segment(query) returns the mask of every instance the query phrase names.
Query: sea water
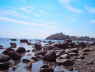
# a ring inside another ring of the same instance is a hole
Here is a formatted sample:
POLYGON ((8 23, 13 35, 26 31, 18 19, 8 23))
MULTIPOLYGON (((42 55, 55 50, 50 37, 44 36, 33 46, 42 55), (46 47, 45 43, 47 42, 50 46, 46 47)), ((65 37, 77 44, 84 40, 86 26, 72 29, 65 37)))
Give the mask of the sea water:
MULTIPOLYGON (((12 42, 17 44, 18 47, 23 47, 27 49, 25 50, 32 50, 33 48, 33 46, 32 45, 28 45, 26 44, 20 43, 20 39, 15 40, 17 41, 12 41, 11 39, 5 38, 0 38, 0 45, 3 45, 5 49, 6 48, 9 48, 10 46, 11 41, 12 42)), ((41 60, 33 64, 32 68, 32 72, 39 72, 40 68, 43 64, 43 61, 41 60)), ((20 63, 20 66, 17 67, 19 68, 18 71, 14 71, 17 72, 21 72, 21 71, 25 72, 24 68, 25 70, 24 66, 25 68, 25 64, 20 63)), ((27 40, 30 41, 31 43, 35 43, 39 40, 37 39, 29 39, 31 40, 27 40)), ((65 41, 63 40, 51 40, 53 42, 62 43, 65 41)), ((47 44, 50 40, 42 40, 40 41, 45 41, 47 44)), ((0 53, 4 50, 0 49, 0 53)), ((44 43, 43 42, 43 44, 44 44, 44 43)), ((32 53, 33 55, 33 52, 32 53)))
MULTIPOLYGON (((17 45, 17 47, 23 47, 27 50, 32 50, 33 48, 33 46, 32 45, 28 45, 24 43, 20 43, 20 39, 17 39, 13 41, 13 40, 6 38, 0 38, 0 45, 3 45, 4 47, 5 48, 9 48, 10 47, 10 43, 16 43, 17 45)), ((32 68, 32 72, 38 72, 39 71, 41 66, 43 65, 43 61, 41 60, 33 64, 32 68)), ((24 66, 26 65, 21 63, 20 64, 19 63, 20 67, 18 66, 17 72, 21 72, 19 71, 23 70, 23 72, 25 72, 24 68, 25 70, 24 66)), ((40 41, 37 39, 30 39, 32 40, 27 40, 32 43, 37 43, 35 42, 40 41)), ((1 53, 5 50, 4 49, 0 49, 0 53, 1 53)), ((54 42, 58 42, 59 41, 53 40, 50 41, 54 42)), ((51 40, 45 40, 46 43, 49 43, 47 42, 51 40)), ((39 40, 41 41, 43 41, 43 40, 39 40)), ((32 54, 33 56, 33 51, 32 54)), ((44 44, 44 43, 43 42, 43 44, 44 44)))

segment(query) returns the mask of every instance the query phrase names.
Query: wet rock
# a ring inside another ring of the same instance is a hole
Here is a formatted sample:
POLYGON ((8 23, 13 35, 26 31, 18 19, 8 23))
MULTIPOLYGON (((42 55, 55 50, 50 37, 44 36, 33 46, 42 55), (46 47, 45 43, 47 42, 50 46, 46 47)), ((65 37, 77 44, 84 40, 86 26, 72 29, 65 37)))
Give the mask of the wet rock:
POLYGON ((9 39, 12 41, 17 41, 17 39, 9 39))
POLYGON ((10 48, 16 48, 17 46, 17 44, 15 43, 10 43, 10 48))
POLYGON ((0 44, 0 49, 4 49, 5 48, 1 45, 0 44))
POLYGON ((52 62, 56 62, 56 55, 55 51, 50 51, 52 52, 48 53, 44 56, 44 60, 52 62))
POLYGON ((44 65, 40 68, 40 72, 54 72, 54 71, 51 67, 50 69, 48 65, 44 65))

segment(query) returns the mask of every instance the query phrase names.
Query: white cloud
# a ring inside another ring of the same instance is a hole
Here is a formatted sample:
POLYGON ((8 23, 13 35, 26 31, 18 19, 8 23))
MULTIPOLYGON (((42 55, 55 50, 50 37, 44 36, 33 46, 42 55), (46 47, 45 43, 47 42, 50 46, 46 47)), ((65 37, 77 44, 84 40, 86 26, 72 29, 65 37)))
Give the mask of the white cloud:
POLYGON ((70 3, 70 0, 59 0, 60 2, 65 4, 70 3))
POLYGON ((5 22, 9 22, 17 24, 23 24, 35 26, 45 26, 45 24, 38 24, 34 23, 21 20, 14 19, 6 17, 0 17, 0 21, 5 22))
POLYGON ((72 12, 75 13, 82 13, 82 10, 72 7, 74 6, 67 5, 66 8, 72 12))
POLYGON ((43 9, 39 9, 38 11, 33 12, 33 14, 32 15, 39 18, 43 16, 47 16, 48 14, 48 12, 43 9))
POLYGON ((31 15, 29 16, 34 16, 40 18, 38 17, 45 16, 49 13, 47 11, 41 8, 37 9, 39 8, 35 8, 31 6, 25 6, 27 7, 23 7, 19 8, 20 11, 24 13, 31 15))
POLYGON ((6 17, 0 17, 0 21, 10 22, 18 24, 33 24, 31 22, 27 22, 14 19, 6 17))
POLYGON ((29 14, 33 12, 32 11, 30 8, 21 8, 19 9, 25 13, 29 14))
POLYGON ((44 16, 48 15, 48 12, 45 10, 41 8, 38 9, 31 6, 25 6, 23 7, 17 8, 11 9, 13 8, 6 9, 8 10, 4 9, 0 9, 0 16, 7 16, 7 17, 11 16, 16 18, 25 19, 29 19, 27 18, 31 19, 32 17, 36 18, 34 17, 39 18, 42 16, 44 16))
POLYGON ((22 7, 18 9, 25 13, 30 14, 32 13, 32 8, 33 10, 32 6, 25 6, 27 7, 22 7))
POLYGON ((3 22, 8 22, 18 24, 22 24, 35 26, 40 27, 38 26, 43 27, 54 27, 54 24, 52 23, 45 23, 39 22, 41 23, 38 22, 37 24, 37 21, 33 22, 29 21, 19 20, 7 17, 0 17, 0 21, 3 22))
POLYGON ((31 17, 29 16, 24 15, 17 11, 12 9, 8 9, 10 10, 0 10, 0 16, 3 17, 1 16, 5 17, 3 16, 7 17, 11 16, 16 18, 20 18, 23 19, 21 18, 25 19, 31 17))
POLYGON ((26 37, 30 38, 28 37, 32 38, 30 37, 37 38, 44 38, 50 34, 55 32, 57 29, 56 25, 55 27, 55 22, 45 22, 41 23, 33 22, 29 22, 21 20, 19 20, 7 17, 0 17, 0 22, 6 22, 16 24, 21 24, 28 25, 23 31, 19 31, 15 32, 16 31, 12 32, 14 31, 9 31, 8 33, 7 29, 4 33, 6 34, 2 34, 0 35, 5 35, 6 37, 6 35, 11 37, 12 34, 12 37, 17 37, 15 38, 19 37, 18 38, 20 37, 25 38, 23 37, 27 38, 26 37), (36 27, 32 29, 31 30, 32 27, 36 27), (27 29, 27 27, 28 27, 28 28, 27 29), (26 33, 23 33, 24 32, 26 33), (35 33, 34 34, 34 32, 35 32, 35 33))
POLYGON ((90 21, 91 24, 95 24, 95 20, 94 19, 90 21))
POLYGON ((90 13, 95 13, 95 8, 88 6, 86 6, 85 9, 90 13))
POLYGON ((70 4, 71 2, 71 0, 57 0, 63 5, 64 5, 65 8, 74 13, 81 13, 84 12, 80 9, 74 7, 70 4))
POLYGON ((48 11, 44 10, 46 9, 41 9, 40 8, 39 13, 44 15, 48 15, 48 11))
POLYGON ((0 16, 20 16, 20 14, 14 10, 10 10, 12 9, 8 10, 0 10, 0 16))

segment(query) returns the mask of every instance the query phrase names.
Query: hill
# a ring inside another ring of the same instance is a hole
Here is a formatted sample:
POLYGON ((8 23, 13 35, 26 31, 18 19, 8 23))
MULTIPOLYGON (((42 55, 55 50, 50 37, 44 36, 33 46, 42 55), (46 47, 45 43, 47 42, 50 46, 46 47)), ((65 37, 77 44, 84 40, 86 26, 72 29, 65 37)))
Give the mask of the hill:
POLYGON ((52 35, 51 35, 46 38, 48 40, 63 40, 68 39, 75 40, 88 41, 95 41, 95 38, 91 38, 87 36, 82 37, 84 36, 80 37, 74 36, 66 35, 62 33, 57 33, 52 35))

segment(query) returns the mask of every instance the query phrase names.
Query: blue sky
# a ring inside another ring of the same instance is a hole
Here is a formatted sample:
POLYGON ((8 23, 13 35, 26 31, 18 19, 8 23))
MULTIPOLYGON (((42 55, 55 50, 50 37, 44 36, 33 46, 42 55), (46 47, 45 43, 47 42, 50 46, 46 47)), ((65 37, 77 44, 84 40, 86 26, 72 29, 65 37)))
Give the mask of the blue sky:
POLYGON ((0 0, 0 37, 5 37, 26 38, 44 38, 50 35, 51 34, 62 32, 65 34, 70 35, 82 36, 86 36, 95 37, 95 0, 0 0))

